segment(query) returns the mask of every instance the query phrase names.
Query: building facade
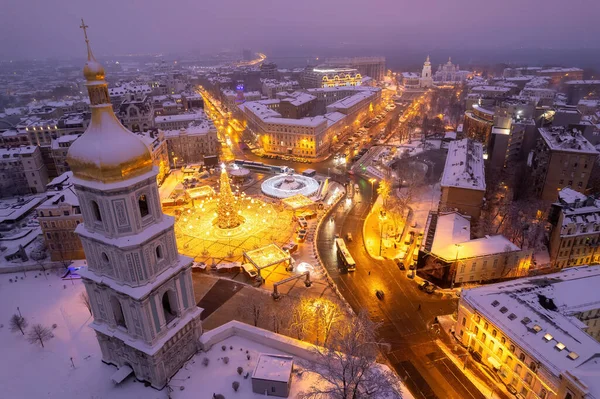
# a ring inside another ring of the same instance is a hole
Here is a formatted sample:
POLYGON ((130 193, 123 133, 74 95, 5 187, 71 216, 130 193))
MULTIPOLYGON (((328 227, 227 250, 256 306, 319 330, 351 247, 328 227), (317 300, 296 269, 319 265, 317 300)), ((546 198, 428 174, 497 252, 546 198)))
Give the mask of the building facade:
POLYGON ((178 254, 174 230, 174 220, 162 213, 156 179, 157 172, 146 144, 135 135, 123 127, 112 110, 103 68, 93 57, 86 37, 88 48, 88 60, 84 68, 92 112, 92 121, 87 130, 69 149, 68 161, 73 173, 73 181, 84 221, 76 229, 83 246, 88 265, 79 271, 89 297, 93 321, 89 326, 95 330, 104 362, 119 367, 119 373, 112 377, 122 379, 132 372, 138 380, 146 381, 155 388, 162 389, 168 381, 198 349, 198 339, 201 333, 200 309, 196 307, 191 276, 191 259, 178 254))
POLYGON ((551 201, 555 200, 558 191, 565 187, 569 187, 582 193, 586 189, 592 167, 599 153, 579 131, 560 127, 541 128, 538 130, 540 138, 538 139, 529 162, 534 180, 534 189, 537 195, 543 200, 551 201))
POLYGON ((347 67, 356 69, 362 76, 368 76, 378 81, 382 81, 386 72, 386 61, 385 57, 377 56, 372 57, 360 57, 338 58, 330 58, 326 60, 324 64, 328 66, 347 67))
POLYGON ((600 355, 600 346, 595 329, 589 329, 584 319, 596 320, 600 311, 600 302, 595 288, 600 282, 600 266, 573 268, 545 276, 524 278, 513 282, 509 285, 502 283, 464 290, 459 303, 455 335, 474 357, 496 372, 503 383, 511 387, 524 399, 579 399, 600 397, 600 390, 597 383, 600 374, 600 366, 596 360, 600 355))
POLYGON ((0 196, 7 196, 44 193, 49 180, 48 171, 43 159, 40 147, 32 145, 26 146, 7 148, 0 148, 0 196))
POLYGON ((301 79, 301 84, 303 88, 321 88, 347 86, 360 86, 362 83, 362 76, 356 69, 352 68, 315 67, 313 68, 308 67, 302 74, 301 79))
POLYGON ((549 214, 548 219, 552 226, 550 234, 549 249, 551 266, 555 268, 562 268, 588 264, 595 264, 600 263, 600 202, 593 197, 584 195, 570 188, 565 188, 558 192, 558 201, 552 204, 549 214))
POLYGON ((218 155, 219 144, 217 138, 217 131, 213 124, 208 120, 201 123, 194 123, 187 127, 176 130, 167 130, 163 131, 166 142, 169 160, 170 164, 176 168, 189 163, 203 163, 205 156, 211 156, 218 155))

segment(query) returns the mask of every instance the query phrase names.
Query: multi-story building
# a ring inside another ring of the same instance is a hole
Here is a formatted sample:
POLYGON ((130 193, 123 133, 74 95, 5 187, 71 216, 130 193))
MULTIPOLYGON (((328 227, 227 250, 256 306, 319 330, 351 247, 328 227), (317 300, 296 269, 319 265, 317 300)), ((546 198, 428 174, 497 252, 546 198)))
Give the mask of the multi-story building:
POLYGON ((511 121, 508 127, 492 127, 490 139, 488 144, 487 153, 488 159, 487 164, 493 169, 511 169, 516 163, 525 159, 535 143, 537 129, 533 119, 516 119, 511 121))
POLYGON ((455 140, 449 144, 448 153, 441 181, 441 186, 442 192, 440 202, 440 209, 445 210, 456 210, 475 219, 479 218, 486 188, 485 181, 483 151, 483 147, 481 143, 469 139, 455 140))
MULTIPOLYGON (((51 261, 65 261, 85 258, 82 245, 78 235, 75 232, 75 228, 84 221, 79 205, 79 200, 73 188, 72 184, 68 184, 61 189, 40 205, 37 209, 38 218, 46 246, 50 253, 51 261)), ((66 173, 72 175, 71 171, 66 173)))
POLYGON ((297 90, 300 86, 298 81, 292 80, 282 80, 282 81, 271 79, 264 79, 262 85, 262 94, 269 98, 275 98, 277 93, 284 91, 288 91, 297 90))
POLYGON ((492 86, 486 85, 488 86, 477 86, 471 87, 469 93, 476 94, 482 97, 487 98, 503 98, 508 96, 514 89, 510 87, 500 86, 492 86))
POLYGON ((600 262, 600 205, 600 201, 591 196, 587 196, 570 188, 564 188, 558 192, 558 201, 551 205, 548 219, 552 226, 550 234, 549 249, 551 266, 555 268, 562 268, 586 264, 595 264, 600 262))
POLYGON ((403 87, 407 89, 418 89, 420 86, 420 77, 418 73, 412 72, 402 72, 400 76, 401 76, 401 82, 400 82, 402 86, 403 87))
POLYGON ((600 98, 600 80, 571 80, 566 82, 567 94, 567 104, 573 105, 577 104, 580 100, 588 98, 600 98))
POLYGON ((330 58, 325 61, 324 65, 329 66, 346 67, 355 69, 363 76, 368 76, 378 81, 382 81, 386 72, 386 61, 385 57, 377 56, 372 57, 354 57, 348 58, 344 57, 340 58, 330 58))
POLYGON ((454 212, 431 212, 428 218, 425 230, 425 238, 421 245, 417 267, 418 274, 445 287, 459 284, 488 282, 520 277, 527 275, 531 261, 532 251, 521 249, 502 235, 486 236, 482 238, 472 239, 470 232, 471 224, 469 218, 454 212))
POLYGON ((305 88, 320 88, 344 86, 360 86, 362 83, 362 76, 357 69, 351 68, 341 68, 327 67, 307 67, 301 77, 301 85, 305 88))
POLYGON ((20 146, 22 147, 0 148, 0 196, 7 196, 41 193, 45 192, 48 181, 48 171, 43 161, 40 147, 36 146, 20 146))
POLYGON ((558 191, 565 187, 570 187, 577 191, 582 192, 586 189, 592 167, 599 153, 579 131, 560 127, 539 128, 539 137, 529 162, 534 180, 534 188, 537 195, 543 200, 551 201, 555 200, 558 191))
POLYGON ((277 65, 275 63, 269 62, 263 62, 260 67, 261 78, 268 79, 274 79, 277 77, 278 73, 277 65))
POLYGON ((51 145, 52 156, 56 170, 56 174, 59 176, 66 172, 70 170, 70 168, 66 160, 67 157, 68 149, 75 140, 80 137, 80 134, 73 134, 69 135, 65 135, 52 140, 52 147, 51 145))
POLYGON ((184 111, 189 111, 192 109, 204 109, 204 103, 203 99, 201 95, 197 93, 182 93, 181 98, 184 111))
POLYGON ((164 136, 166 140, 168 151, 168 155, 171 165, 176 168, 189 163, 202 163, 205 156, 211 156, 218 155, 218 148, 217 131, 211 120, 205 118, 203 120, 194 122, 183 128, 164 131, 164 136))
POLYGON ((153 164, 157 167, 158 171, 157 178, 157 182, 160 186, 170 171, 170 165, 168 147, 164 132, 156 129, 153 129, 147 132, 136 133, 148 147, 151 154, 153 164))
POLYGON ((152 100, 150 96, 145 96, 140 99, 126 99, 121 102, 117 112, 117 116, 123 125, 133 132, 147 131, 153 127, 154 121, 154 113, 152 100))
POLYGON ((188 112, 177 115, 171 115, 159 116, 155 117, 155 128, 163 130, 177 130, 183 128, 185 128, 192 123, 198 122, 201 123, 206 121, 207 117, 203 110, 193 110, 188 112))
POLYGON ((572 67, 551 67, 553 68, 548 68, 537 70, 537 76, 545 76, 550 78, 550 83, 555 86, 560 84, 562 82, 572 80, 583 80, 583 69, 572 67))
POLYGON ((279 106, 279 112, 282 116, 284 118, 298 119, 309 116, 316 104, 316 97, 310 94, 303 92, 297 92, 289 93, 285 92, 281 94, 279 106))
POLYGON ((471 110, 467 110, 465 113, 463 125, 463 131, 465 136, 476 140, 486 144, 488 143, 492 132, 492 128, 494 125, 494 110, 474 103, 471 110))
POLYGON ((600 266, 573 268, 549 275, 525 278, 508 283, 501 283, 463 290, 459 304, 455 335, 476 359, 496 372, 502 382, 515 390, 523 399, 579 399, 600 397, 600 364, 597 360, 600 356, 600 346, 596 324, 600 313, 600 301, 597 288, 600 283, 600 266))

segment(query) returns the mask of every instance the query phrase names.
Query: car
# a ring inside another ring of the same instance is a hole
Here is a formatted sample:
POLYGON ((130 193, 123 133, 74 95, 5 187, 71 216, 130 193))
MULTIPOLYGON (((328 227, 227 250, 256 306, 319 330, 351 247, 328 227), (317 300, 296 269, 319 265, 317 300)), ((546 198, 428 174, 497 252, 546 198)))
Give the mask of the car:
POLYGON ((411 263, 411 265, 409 267, 410 270, 414 270, 416 269, 416 265, 415 263, 411 263))
POLYGON ((434 292, 436 288, 433 284, 428 284, 424 289, 425 292, 429 294, 435 293, 434 292))
POLYGON ((381 290, 376 290, 375 295, 376 293, 376 297, 380 300, 383 300, 384 299, 384 295, 385 295, 383 291, 381 290))
POLYGON ((402 259, 400 258, 394 258, 394 261, 399 268, 401 270, 405 270, 405 266, 402 259))
POLYGON ((421 290, 426 290, 424 289, 430 285, 431 284, 427 281, 424 281, 420 283, 418 287, 421 290))
POLYGON ((354 241, 353 240, 352 234, 349 231, 346 235, 346 239, 350 242, 354 241))
POLYGON ((415 274, 414 270, 411 270, 407 275, 408 278, 413 279, 414 279, 415 275, 415 274))

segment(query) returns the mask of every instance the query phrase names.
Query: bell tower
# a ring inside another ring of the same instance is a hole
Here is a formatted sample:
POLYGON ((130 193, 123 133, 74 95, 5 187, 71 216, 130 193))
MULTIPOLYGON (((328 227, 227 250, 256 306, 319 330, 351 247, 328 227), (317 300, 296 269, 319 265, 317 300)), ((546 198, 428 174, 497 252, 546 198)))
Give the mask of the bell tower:
POLYGON ((93 321, 90 325, 95 331, 101 349, 103 362, 118 366, 121 379, 133 371, 137 379, 149 382, 154 388, 162 388, 187 360, 197 352, 201 327, 200 316, 202 310, 196 306, 191 275, 192 260, 178 253, 175 239, 173 218, 162 213, 156 180, 157 168, 153 166, 150 152, 144 143, 121 124, 112 111, 104 70, 91 51, 85 25, 82 21, 88 57, 84 70, 92 115, 91 122, 84 134, 70 147, 67 160, 73 172, 73 179, 84 220, 76 229, 84 249, 88 266, 80 271, 91 305, 93 321))
POLYGON ((431 66, 430 58, 428 55, 427 58, 424 64, 422 71, 422 75, 420 81, 420 86, 423 87, 432 87, 433 85, 432 71, 431 66))

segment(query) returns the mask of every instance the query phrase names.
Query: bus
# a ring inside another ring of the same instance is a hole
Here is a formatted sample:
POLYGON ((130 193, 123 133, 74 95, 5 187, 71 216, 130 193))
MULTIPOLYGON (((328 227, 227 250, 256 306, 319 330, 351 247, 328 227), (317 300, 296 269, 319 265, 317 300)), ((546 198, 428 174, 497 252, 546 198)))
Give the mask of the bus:
POLYGON ((261 172, 276 173, 292 173, 295 171, 287 166, 271 165, 265 164, 261 162, 257 162, 253 161, 236 159, 233 163, 244 168, 250 169, 261 172))
POLYGON ((336 238, 335 243, 336 241, 336 250, 338 259, 342 265, 341 269, 349 272, 355 271, 356 267, 355 262, 347 248, 345 243, 342 238, 336 238))

